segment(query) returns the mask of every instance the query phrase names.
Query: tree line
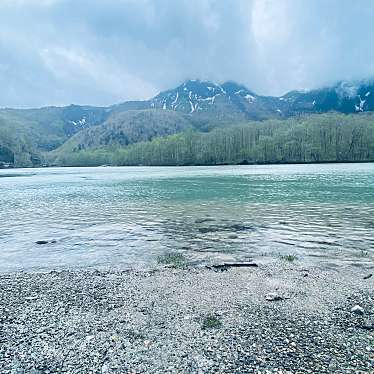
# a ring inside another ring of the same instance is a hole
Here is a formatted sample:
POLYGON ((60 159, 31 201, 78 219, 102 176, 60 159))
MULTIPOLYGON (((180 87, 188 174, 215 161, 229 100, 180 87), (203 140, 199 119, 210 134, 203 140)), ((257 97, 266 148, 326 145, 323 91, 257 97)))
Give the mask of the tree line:
POLYGON ((209 132, 200 132, 192 130, 161 138, 156 138, 147 142, 141 142, 123 147, 118 147, 91 149, 65 154, 60 154, 55 161, 59 165, 78 166, 93 166, 106 164, 117 165, 196 165, 279 163, 351 162, 368 161, 374 161, 374 115, 346 115, 334 113, 329 113, 282 120, 269 120, 261 122, 250 122, 243 124, 217 128, 209 132))

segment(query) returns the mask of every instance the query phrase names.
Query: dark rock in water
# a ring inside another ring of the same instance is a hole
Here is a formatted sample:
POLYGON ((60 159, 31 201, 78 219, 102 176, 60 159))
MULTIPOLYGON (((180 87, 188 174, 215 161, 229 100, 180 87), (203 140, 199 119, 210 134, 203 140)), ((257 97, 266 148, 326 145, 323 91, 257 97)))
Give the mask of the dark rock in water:
POLYGON ((251 226, 249 226, 238 224, 234 224, 232 225, 227 227, 227 228, 232 230, 233 231, 240 231, 253 230, 255 229, 251 226))
POLYGON ((202 218, 201 219, 197 219, 196 218, 195 223, 199 224, 202 223, 215 221, 215 219, 211 218, 202 218))
POLYGON ((373 275, 374 274, 369 274, 365 276, 362 278, 366 280, 369 279, 373 276, 373 275))
POLYGON ((199 228, 198 231, 201 233, 206 233, 220 231, 213 227, 201 227, 203 228, 199 228))
POLYGON ((238 235, 234 234, 230 234, 229 236, 228 234, 228 239, 237 239, 238 237, 238 235))
POLYGON ((214 225, 207 227, 201 227, 197 230, 202 233, 216 232, 225 231, 237 232, 240 231, 252 231, 256 229, 254 227, 240 224, 230 224, 228 225, 214 225))
POLYGON ((46 240, 39 240, 35 242, 36 244, 41 245, 50 244, 54 244, 58 242, 55 240, 48 241, 46 240))

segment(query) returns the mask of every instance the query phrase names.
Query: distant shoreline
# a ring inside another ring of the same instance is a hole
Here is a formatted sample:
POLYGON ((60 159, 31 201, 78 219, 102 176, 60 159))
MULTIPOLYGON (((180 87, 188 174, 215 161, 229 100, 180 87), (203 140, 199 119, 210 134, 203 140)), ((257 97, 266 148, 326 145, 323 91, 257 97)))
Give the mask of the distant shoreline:
POLYGON ((158 167, 199 167, 230 166, 254 166, 277 165, 303 165, 326 164, 367 164, 374 163, 374 159, 370 161, 329 161, 307 162, 288 162, 266 163, 241 163, 231 164, 227 163, 219 164, 197 164, 189 165, 191 164, 171 165, 105 165, 89 166, 85 165, 79 166, 65 166, 56 165, 42 166, 20 167, 0 167, 0 170, 30 169, 38 169, 61 168, 92 168, 115 167, 151 167, 149 168, 158 167))

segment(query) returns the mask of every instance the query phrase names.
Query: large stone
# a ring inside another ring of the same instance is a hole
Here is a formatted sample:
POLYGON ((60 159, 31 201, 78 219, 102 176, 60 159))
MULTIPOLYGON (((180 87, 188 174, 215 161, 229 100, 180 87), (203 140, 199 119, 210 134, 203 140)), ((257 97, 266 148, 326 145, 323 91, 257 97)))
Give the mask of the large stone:
POLYGON ((364 310, 361 306, 357 305, 355 305, 351 310, 351 312, 356 314, 359 315, 364 315, 365 311, 364 310))

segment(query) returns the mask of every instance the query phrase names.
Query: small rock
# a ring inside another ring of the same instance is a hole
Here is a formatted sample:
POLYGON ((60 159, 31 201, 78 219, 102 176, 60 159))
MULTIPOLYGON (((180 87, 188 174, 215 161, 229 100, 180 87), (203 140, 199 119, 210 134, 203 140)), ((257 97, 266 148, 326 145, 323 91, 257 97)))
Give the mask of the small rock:
POLYGON ((283 297, 276 293, 270 293, 266 295, 265 299, 268 301, 279 301, 284 299, 283 297))
POLYGON ((150 346, 151 342, 150 340, 146 340, 142 343, 144 343, 144 346, 148 348, 150 346))
POLYGON ((374 331, 374 319, 368 319, 364 321, 361 327, 366 330, 374 331))
POLYGON ((358 315, 362 315, 364 314, 364 310, 361 306, 357 305, 355 306, 351 309, 351 312, 356 314, 358 315))

